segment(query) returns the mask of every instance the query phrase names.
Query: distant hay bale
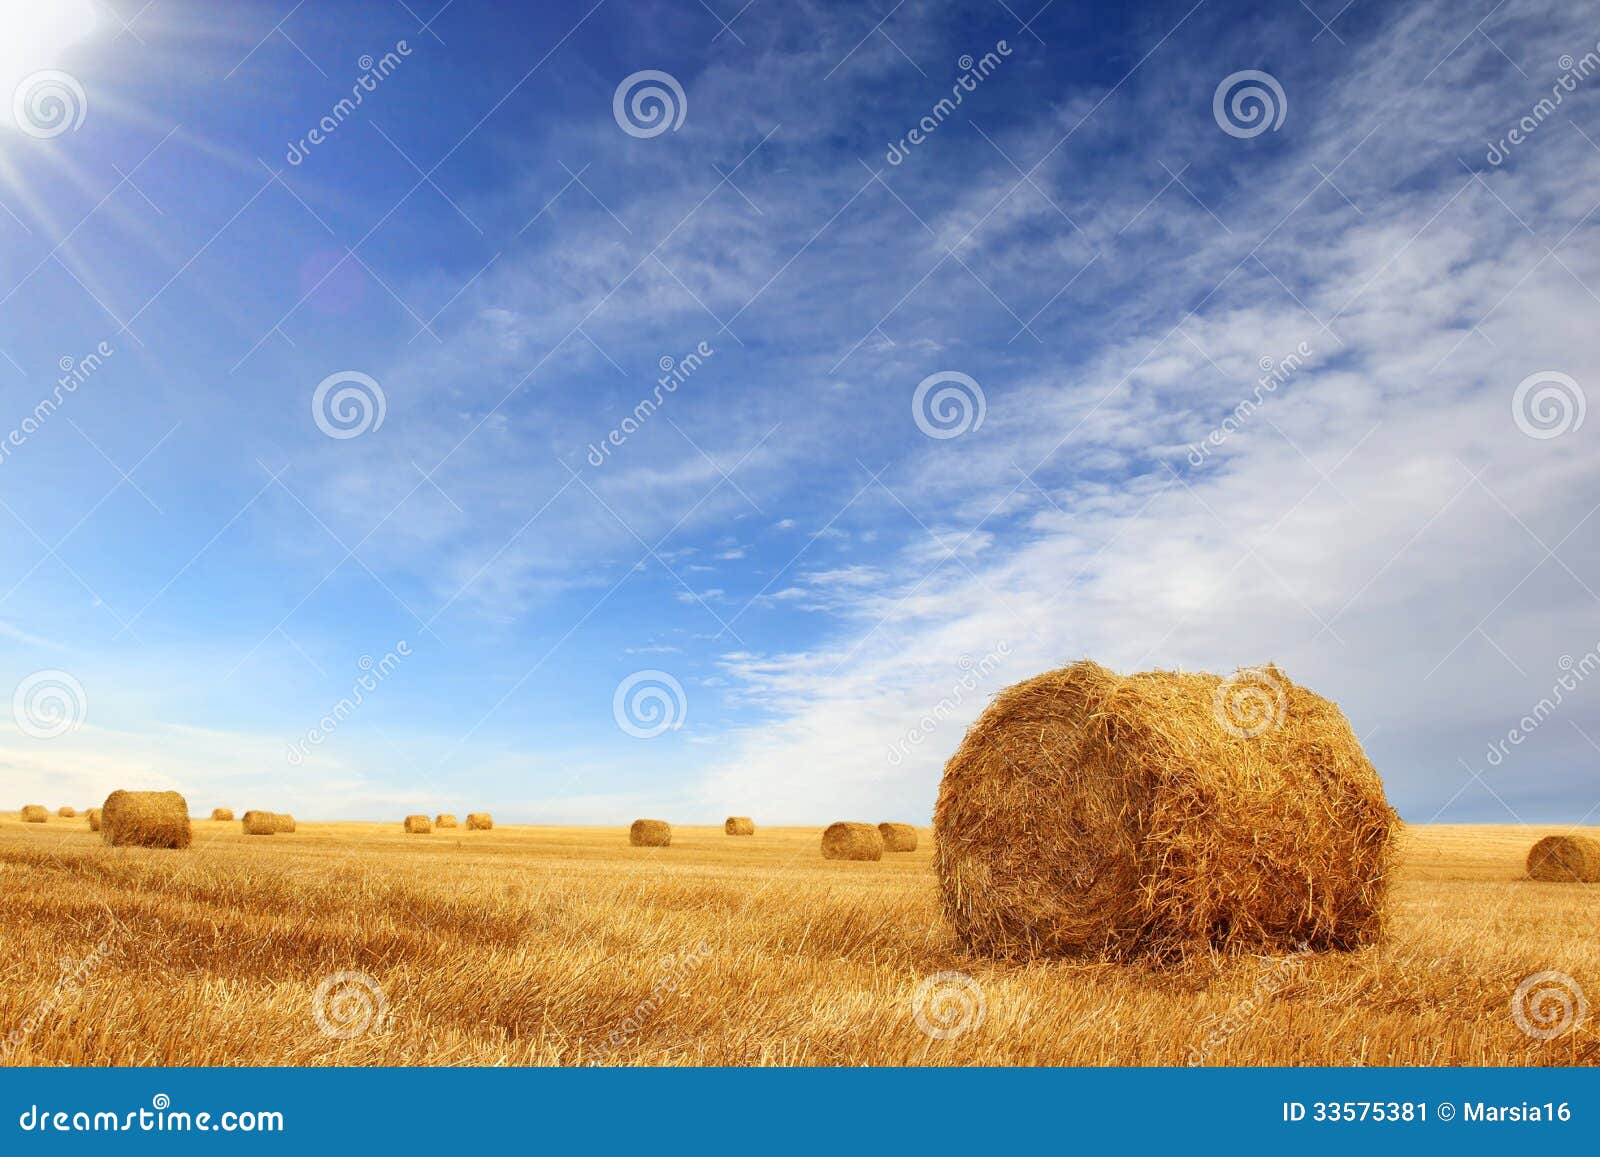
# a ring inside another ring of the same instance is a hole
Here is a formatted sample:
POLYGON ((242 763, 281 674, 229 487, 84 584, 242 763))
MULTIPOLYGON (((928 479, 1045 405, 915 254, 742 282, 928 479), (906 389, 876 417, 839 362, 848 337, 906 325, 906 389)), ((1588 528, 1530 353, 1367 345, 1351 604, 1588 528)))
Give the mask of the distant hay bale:
POLYGON ((491 813, 469 813, 466 819, 466 830, 493 830, 494 822, 491 813))
POLYGON ((46 823, 48 819, 48 810, 42 805, 26 805, 20 811, 21 822, 28 823, 46 823))
POLYGON ((441 813, 434 819, 434 826, 441 829, 448 828, 457 828, 458 824, 456 816, 452 814, 445 813, 441 813))
POLYGON ((725 834, 731 836, 753 836, 755 832, 755 826, 751 817, 730 817, 725 820, 724 828, 725 834))
POLYGON ((409 815, 404 822, 404 829, 406 833, 415 834, 429 834, 432 830, 432 823, 427 815, 409 815))
POLYGON ((877 825, 886 852, 914 852, 918 845, 918 832, 914 825, 885 822, 877 825))
POLYGON ((273 813, 275 832, 279 834, 294 834, 297 829, 296 820, 291 814, 283 813, 273 813))
POLYGON ((1600 883, 1600 841, 1586 836, 1552 835, 1539 840, 1529 852, 1526 863, 1528 878, 1539 881, 1600 883))
POLYGON ((1166 958, 1209 949, 1247 951, 1351 949, 1372 942, 1380 934, 1397 818, 1385 799, 1381 782, 1339 708, 1268 667, 1230 675, 1157 671, 1123 677, 1085 660, 1006 688, 982 714, 946 766, 935 812, 935 865, 945 912, 967 949, 1003 956, 1049 955, 1166 958))
POLYGON ((88 808, 85 814, 91 831, 99 832, 102 827, 102 809, 98 808, 88 808))
POLYGON ((272 835, 278 832, 278 817, 273 813, 260 810, 247 810, 242 817, 242 824, 244 835, 272 835))
POLYGON ((868 823, 837 822, 830 825, 822 834, 821 847, 823 858, 838 860, 877 861, 881 859, 884 851, 884 841, 879 829, 868 823))
POLYGON ((641 847, 663 847, 671 845, 671 826, 665 821, 650 819, 638 819, 633 822, 630 828, 629 839, 630 845, 641 847))
POLYGON ((211 820, 219 822, 232 822, 235 818, 234 813, 231 809, 225 808, 215 808, 211 815, 211 820))
POLYGON ((103 840, 110 846, 185 849, 191 845, 192 835, 186 800, 178 791, 140 792, 117 790, 108 795, 103 807, 101 832, 103 840))
POLYGON ((76 818, 78 813, 75 808, 68 806, 59 807, 57 815, 61 818, 76 818))

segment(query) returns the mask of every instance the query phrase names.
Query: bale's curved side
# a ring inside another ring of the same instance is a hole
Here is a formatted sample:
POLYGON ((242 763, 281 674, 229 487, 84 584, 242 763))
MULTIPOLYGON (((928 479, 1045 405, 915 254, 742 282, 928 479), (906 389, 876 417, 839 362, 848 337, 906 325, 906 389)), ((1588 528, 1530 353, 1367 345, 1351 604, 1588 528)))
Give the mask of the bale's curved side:
POLYGON ((277 816, 273 813, 260 810, 247 810, 242 817, 242 824, 244 835, 272 835, 278 832, 278 823, 277 816))
POLYGON ((447 813, 442 813, 437 815, 434 821, 434 826, 441 829, 458 827, 457 816, 447 813))
POLYGON ((211 815, 211 820, 215 822, 230 822, 235 819, 234 812, 228 808, 215 808, 211 815))
POLYGON ((410 815, 405 818, 404 825, 404 832, 412 834, 429 834, 432 830, 432 823, 427 815, 410 815))
POLYGON ((1257 950, 1354 948, 1379 935, 1397 818, 1384 797, 1381 783, 1339 708, 1269 667, 1229 676, 1158 671, 1123 677, 1087 660, 1003 690, 973 726, 946 767, 935 815, 935 861, 944 909, 967 948, 999 955, 1085 955, 1116 959, 1181 955, 1197 949, 1257 950))
POLYGON ((1526 863, 1528 877, 1535 881, 1600 883, 1600 841, 1590 837, 1569 835, 1552 835, 1539 840, 1529 852, 1526 863))
POLYGON ((494 824, 491 813, 469 813, 466 820, 466 826, 468 830, 493 830, 494 824))
POLYGON ((87 818, 90 830, 96 832, 100 831, 102 826, 102 809, 98 808, 89 808, 85 813, 87 818))
POLYGON ((650 819, 638 819, 631 824, 629 835, 630 845, 641 847, 664 847, 670 845, 672 834, 670 825, 665 821, 650 819))
POLYGON ((918 845, 918 831, 913 825, 898 823, 886 822, 877 825, 886 852, 914 852, 918 845))
POLYGON ((850 822, 835 822, 825 829, 821 841, 821 850, 824 858, 838 860, 876 861, 881 859, 884 851, 884 841, 878 829, 871 824, 850 822))
POLYGON ((20 809, 19 817, 22 823, 46 823, 48 819, 48 810, 42 805, 26 805, 20 809))
POLYGON ((753 836, 755 832, 755 826, 751 817, 729 817, 725 820, 724 829, 726 835, 735 836, 753 836))
POLYGON ((178 791, 140 792, 117 790, 108 796, 102 808, 101 831, 103 840, 111 846, 174 849, 187 849, 192 843, 192 834, 186 800, 178 791))

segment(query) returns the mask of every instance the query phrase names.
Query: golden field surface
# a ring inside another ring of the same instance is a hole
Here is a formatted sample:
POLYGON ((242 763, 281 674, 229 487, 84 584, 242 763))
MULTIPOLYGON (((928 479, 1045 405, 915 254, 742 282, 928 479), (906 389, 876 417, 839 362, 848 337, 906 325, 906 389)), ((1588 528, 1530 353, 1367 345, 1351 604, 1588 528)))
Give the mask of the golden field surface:
POLYGON ((1432 826, 1406 829, 1385 943, 1353 954, 1200 960, 1165 968, 1064 961, 1000 963, 963 954, 940 915, 926 828, 917 851, 872 862, 822 861, 817 828, 759 829, 754 837, 726 837, 719 828, 676 828, 670 848, 629 848, 624 829, 519 827, 404 835, 399 824, 301 823, 297 834, 245 838, 238 823, 196 820, 189 852, 106 848, 81 818, 31 825, 0 818, 0 1063, 24 1065, 525 1065, 530 1064, 769 1065, 1594 1064, 1600 1053, 1595 1014, 1550 1041, 1525 1035, 1511 1016, 1512 993, 1528 974, 1563 972, 1600 1000, 1600 885, 1540 884, 1521 879, 1527 848, 1554 828, 1432 826), (930 981, 932 998, 917 998, 925 978, 947 971, 972 979, 930 981))

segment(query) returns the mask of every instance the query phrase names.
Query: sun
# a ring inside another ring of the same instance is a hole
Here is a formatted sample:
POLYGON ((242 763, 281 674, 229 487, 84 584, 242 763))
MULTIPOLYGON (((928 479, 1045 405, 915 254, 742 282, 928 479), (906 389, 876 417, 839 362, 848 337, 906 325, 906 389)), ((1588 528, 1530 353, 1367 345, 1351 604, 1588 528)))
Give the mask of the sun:
POLYGON ((0 96, 9 97, 17 82, 34 71, 58 66, 63 52, 73 44, 91 35, 99 25, 99 17, 91 0, 0 0, 0 87, 0 96))

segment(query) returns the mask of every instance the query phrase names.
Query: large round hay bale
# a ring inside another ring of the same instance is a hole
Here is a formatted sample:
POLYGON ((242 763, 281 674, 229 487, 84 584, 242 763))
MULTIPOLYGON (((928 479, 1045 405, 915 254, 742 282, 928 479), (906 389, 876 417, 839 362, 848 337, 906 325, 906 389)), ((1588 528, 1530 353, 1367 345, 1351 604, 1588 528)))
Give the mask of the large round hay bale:
POLYGON ((88 808, 85 814, 91 831, 97 832, 101 830, 102 824, 102 809, 98 808, 88 808))
POLYGON ((494 822, 490 813, 469 813, 466 820, 466 826, 468 830, 493 830, 494 822))
POLYGON ((825 829, 821 841, 822 854, 826 859, 843 860, 876 861, 881 859, 884 851, 884 841, 878 829, 871 824, 848 822, 836 822, 825 829))
POLYGON ((242 817, 242 827, 245 835, 272 835, 278 833, 278 817, 273 813, 261 810, 247 810, 242 817))
POLYGON ((630 845, 641 847, 662 847, 669 846, 671 842, 671 827, 666 821, 651 819, 637 819, 631 825, 629 835, 630 845))
POLYGON ((1535 880, 1561 882, 1600 882, 1600 841, 1586 836, 1552 835, 1539 840, 1529 852, 1526 863, 1528 878, 1535 880))
POLYGON ((753 836, 755 832, 755 826, 751 817, 728 817, 725 821, 724 828, 725 834, 731 836, 753 836))
POLYGON ((918 832, 914 825, 885 822, 877 825, 886 852, 914 852, 918 845, 918 832))
POLYGON ((275 832, 279 834, 292 834, 296 832, 297 826, 295 818, 292 814, 282 813, 273 813, 275 832))
POLYGON ((78 813, 75 808, 68 806, 59 807, 57 815, 61 818, 76 818, 78 813))
POLYGON ((46 823, 48 819, 48 810, 42 805, 26 805, 20 809, 19 817, 22 823, 46 823))
POLYGON ((110 793, 103 806, 101 821, 101 836, 108 845, 174 849, 186 849, 191 845, 192 835, 186 800, 178 791, 140 792, 120 790, 110 793))
POLYGON ((434 821, 434 826, 441 829, 450 828, 457 828, 458 824, 456 816, 448 813, 442 813, 437 815, 434 821))
POLYGON ((404 829, 406 833, 415 834, 429 834, 432 830, 432 823, 427 815, 410 815, 405 818, 404 829))
POLYGON ((215 808, 211 815, 211 820, 217 822, 230 822, 235 819, 234 812, 228 808, 215 808))
POLYGON ((945 911, 967 948, 999 955, 1090 955, 1113 959, 1182 955, 1193 949, 1254 950, 1351 948, 1371 942, 1380 931, 1396 820, 1379 780, 1340 709, 1269 667, 1229 676, 1158 671, 1123 677, 1085 660, 1004 689, 973 726, 946 767, 935 812, 935 862, 945 911))

